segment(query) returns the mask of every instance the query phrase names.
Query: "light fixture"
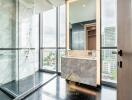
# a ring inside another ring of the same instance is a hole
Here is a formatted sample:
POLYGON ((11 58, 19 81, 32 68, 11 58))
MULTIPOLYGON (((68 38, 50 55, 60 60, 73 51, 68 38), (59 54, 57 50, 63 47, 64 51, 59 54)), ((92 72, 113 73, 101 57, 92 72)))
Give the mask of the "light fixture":
POLYGON ((69 0, 66 2, 70 3, 78 1, 79 0, 69 0))
POLYGON ((86 7, 85 3, 84 5, 83 3, 82 7, 86 7))

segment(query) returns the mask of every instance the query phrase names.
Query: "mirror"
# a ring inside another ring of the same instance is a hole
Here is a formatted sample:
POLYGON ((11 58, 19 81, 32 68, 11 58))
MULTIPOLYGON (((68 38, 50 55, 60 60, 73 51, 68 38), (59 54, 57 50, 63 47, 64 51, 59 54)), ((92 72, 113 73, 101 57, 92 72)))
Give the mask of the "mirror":
POLYGON ((67 36, 69 44, 68 42, 67 44, 69 48, 67 49, 72 50, 96 50, 96 0, 68 0, 67 5, 67 11, 68 23, 67 23, 69 28, 68 31, 67 36))
MULTIPOLYGON (((96 78, 92 78, 96 80, 96 84, 100 85, 101 76, 100 65, 101 60, 100 55, 100 47, 101 39, 100 41, 101 36, 100 31, 100 22, 101 24, 100 17, 100 10, 101 0, 66 0, 67 6, 67 34, 66 34, 67 39, 66 43, 67 48, 66 52, 66 56, 65 58, 71 61, 72 58, 72 60, 76 59, 80 59, 80 62, 84 64, 83 65, 85 65, 83 61, 84 59, 88 59, 85 61, 95 61, 95 63, 96 65, 92 67, 96 70, 93 73, 95 74, 96 78)), ((64 71, 65 73, 65 69, 64 67, 64 71)), ((80 67, 81 65, 80 66, 77 67, 80 67)), ((67 66, 66 68, 68 68, 67 66)))
MULTIPOLYGON (((80 63, 84 65, 85 65, 83 61, 84 59, 87 61, 95 61, 95 66, 92 67, 96 70, 94 71, 93 71, 95 78, 92 78, 96 80, 96 84, 100 85, 101 76, 100 65, 101 60, 100 55, 100 47, 101 39, 100 41, 101 36, 100 31, 100 22, 101 24, 100 18, 101 20, 100 15, 101 11, 100 10, 101 0, 66 0, 67 6, 67 34, 66 34, 67 39, 66 43, 67 48, 66 52, 66 56, 65 58, 72 62, 71 60, 78 59, 80 59, 80 63)), ((81 65, 77 67, 81 67, 81 65)), ((65 69, 64 67, 64 71, 65 73, 65 69)), ((88 66, 90 64, 89 62, 88 66)), ((66 68, 68 68, 67 66, 66 68)))

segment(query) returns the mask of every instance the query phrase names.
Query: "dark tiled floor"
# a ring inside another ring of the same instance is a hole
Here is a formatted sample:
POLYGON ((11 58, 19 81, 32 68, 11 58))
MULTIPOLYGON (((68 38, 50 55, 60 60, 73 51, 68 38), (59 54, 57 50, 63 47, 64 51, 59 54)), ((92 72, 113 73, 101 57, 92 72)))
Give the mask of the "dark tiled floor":
POLYGON ((10 100, 12 99, 7 96, 7 95, 0 91, 0 100, 10 100))
POLYGON ((74 85, 73 83, 67 84, 65 80, 59 77, 56 78, 52 80, 52 81, 35 92, 23 100, 116 100, 116 89, 111 88, 103 86, 102 87, 101 91, 94 90, 90 89, 88 89, 88 87, 84 86, 86 87, 78 86, 74 85))
POLYGON ((7 91, 8 92, 10 93, 8 94, 13 94, 15 98, 16 97, 20 95, 30 89, 36 86, 41 83, 45 83, 46 82, 54 76, 56 75, 54 74, 50 74, 42 72, 36 72, 35 74, 28 77, 19 81, 13 81, 9 83, 3 85, 2 88, 3 89, 7 91))

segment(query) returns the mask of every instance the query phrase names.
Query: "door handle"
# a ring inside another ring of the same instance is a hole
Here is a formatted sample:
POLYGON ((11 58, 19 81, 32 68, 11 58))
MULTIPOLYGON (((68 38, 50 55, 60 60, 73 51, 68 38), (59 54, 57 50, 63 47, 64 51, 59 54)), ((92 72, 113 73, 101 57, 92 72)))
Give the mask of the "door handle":
POLYGON ((118 64, 119 67, 122 68, 122 61, 119 61, 118 64))
POLYGON ((123 56, 123 52, 124 51, 120 50, 117 52, 113 51, 112 54, 118 54, 119 56, 123 56))

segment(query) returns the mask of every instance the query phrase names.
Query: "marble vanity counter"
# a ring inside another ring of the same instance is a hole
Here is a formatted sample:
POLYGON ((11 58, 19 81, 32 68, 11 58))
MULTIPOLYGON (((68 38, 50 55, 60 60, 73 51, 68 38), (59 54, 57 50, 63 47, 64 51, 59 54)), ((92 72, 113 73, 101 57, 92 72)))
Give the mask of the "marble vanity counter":
POLYGON ((61 62, 61 66, 62 78, 66 78, 65 79, 81 83, 93 86, 94 86, 98 85, 96 83, 97 77, 96 79, 97 73, 96 62, 96 58, 92 57, 85 58, 73 57, 62 57, 61 62))

